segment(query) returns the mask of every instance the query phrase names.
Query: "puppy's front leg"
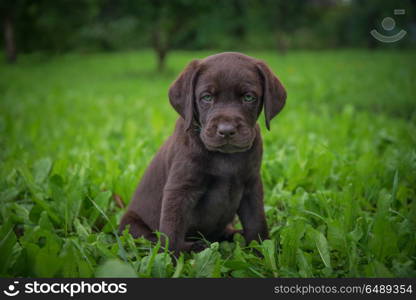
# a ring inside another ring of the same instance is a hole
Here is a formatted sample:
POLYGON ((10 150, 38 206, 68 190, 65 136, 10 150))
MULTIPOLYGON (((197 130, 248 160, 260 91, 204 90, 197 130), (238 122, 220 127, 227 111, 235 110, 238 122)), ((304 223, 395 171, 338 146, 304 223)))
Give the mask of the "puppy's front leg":
MULTIPOLYGON (((159 231, 166 235, 169 240, 169 249, 174 251, 177 256, 180 251, 188 251, 193 250, 193 243, 187 242, 185 240, 185 236, 188 230, 189 222, 192 217, 192 211, 201 193, 199 183, 198 176, 190 176, 190 174, 184 174, 173 167, 173 171, 169 176, 168 180, 164 189, 162 202, 160 222, 159 231)), ((164 241, 164 237, 162 237, 162 241, 164 241)))
POLYGON ((249 181, 245 188, 240 206, 237 212, 243 227, 243 234, 248 244, 251 240, 263 240, 268 239, 268 232, 267 225, 265 217, 264 209, 263 196, 263 188, 261 180, 260 175, 257 175, 249 181))
MULTIPOLYGON (((176 255, 181 251, 185 250, 185 237, 187 226, 187 221, 189 217, 189 206, 188 201, 193 201, 183 191, 177 190, 166 190, 165 188, 162 204, 160 223, 160 231, 165 234, 169 241, 169 249, 174 251, 176 255)), ((165 241, 165 237, 162 236, 162 241, 165 241)))

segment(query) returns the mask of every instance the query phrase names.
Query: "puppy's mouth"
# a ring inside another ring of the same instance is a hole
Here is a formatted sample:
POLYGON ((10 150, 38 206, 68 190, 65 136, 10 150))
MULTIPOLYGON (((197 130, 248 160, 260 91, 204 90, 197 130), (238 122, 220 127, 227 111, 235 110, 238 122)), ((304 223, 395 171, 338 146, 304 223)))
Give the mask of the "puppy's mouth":
POLYGON ((230 139, 219 139, 221 140, 209 138, 201 134, 201 139, 207 150, 211 151, 215 151, 225 153, 232 153, 245 152, 251 148, 254 140, 254 136, 249 138, 245 138, 242 140, 238 141, 230 139))
POLYGON ((225 153, 229 153, 229 154, 233 153, 244 152, 250 149, 252 145, 251 144, 242 146, 238 145, 230 144, 231 143, 226 143, 219 145, 211 145, 205 142, 204 143, 206 148, 210 151, 215 151, 225 153))
POLYGON ((255 130, 253 129, 248 130, 244 133, 239 133, 238 136, 230 137, 226 138, 217 136, 213 134, 213 132, 208 129, 202 128, 200 133, 200 137, 206 149, 210 151, 214 151, 224 153, 233 153, 244 152, 248 150, 252 147, 256 134, 255 130))

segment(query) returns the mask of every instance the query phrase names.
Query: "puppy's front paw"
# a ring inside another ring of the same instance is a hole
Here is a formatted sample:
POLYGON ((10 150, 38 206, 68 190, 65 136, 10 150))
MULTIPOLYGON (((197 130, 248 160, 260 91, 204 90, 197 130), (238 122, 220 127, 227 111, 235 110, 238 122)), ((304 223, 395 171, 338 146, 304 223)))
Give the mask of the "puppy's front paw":
POLYGON ((187 251, 190 252, 195 252, 197 253, 202 251, 208 247, 209 246, 206 242, 199 240, 195 242, 189 242, 187 243, 188 249, 187 251))
POLYGON ((222 235, 219 239, 219 241, 226 241, 231 242, 234 240, 234 236, 235 234, 239 234, 243 235, 243 230, 238 229, 238 230, 233 228, 232 226, 227 226, 222 235))

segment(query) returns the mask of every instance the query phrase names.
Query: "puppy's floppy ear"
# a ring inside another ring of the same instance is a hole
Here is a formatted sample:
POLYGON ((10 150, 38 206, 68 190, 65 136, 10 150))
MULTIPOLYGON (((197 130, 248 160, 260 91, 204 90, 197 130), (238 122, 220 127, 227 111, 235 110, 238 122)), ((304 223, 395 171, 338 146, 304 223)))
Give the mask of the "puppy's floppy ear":
POLYGON ((279 80, 265 63, 261 61, 258 61, 257 66, 259 70, 261 77, 263 81, 263 102, 265 118, 266 126, 269 131, 270 129, 270 122, 283 108, 285 104, 286 100, 287 94, 285 89, 279 80))
POLYGON ((194 100, 195 94, 194 88, 199 68, 199 60, 192 60, 187 66, 171 86, 169 90, 169 98, 170 102, 173 107, 185 121, 185 129, 188 130, 190 129, 194 120, 195 102, 194 100))

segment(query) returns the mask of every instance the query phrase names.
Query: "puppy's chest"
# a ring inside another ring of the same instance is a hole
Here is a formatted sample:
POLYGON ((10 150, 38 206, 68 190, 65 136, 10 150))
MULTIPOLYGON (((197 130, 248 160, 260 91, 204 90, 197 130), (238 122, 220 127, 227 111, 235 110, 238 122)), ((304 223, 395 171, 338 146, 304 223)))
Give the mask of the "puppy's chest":
POLYGON ((235 158, 229 159, 222 157, 217 157, 211 159, 206 165, 206 169, 202 171, 209 176, 223 179, 226 181, 235 182, 239 179, 243 180, 248 173, 251 167, 250 161, 242 157, 239 159, 235 158))
POLYGON ((233 220, 242 199, 247 179, 250 175, 250 165, 248 161, 237 159, 211 159, 200 172, 201 180, 202 184, 200 197, 196 200, 193 212, 193 216, 192 227, 201 232, 206 233, 213 232, 220 229, 223 229, 225 225, 233 220))
POLYGON ((212 227, 213 225, 224 222, 229 222, 235 214, 239 206, 244 190, 243 180, 235 176, 224 176, 220 177, 216 176, 210 176, 206 182, 206 186, 204 187, 204 191, 201 195, 196 204, 195 211, 198 215, 199 223, 212 227))
POLYGON ((241 198, 244 187, 244 180, 235 176, 224 176, 220 177, 216 176, 211 176, 208 180, 204 190, 205 190, 203 198, 205 198, 211 202, 227 202, 223 205, 227 205, 241 198))
POLYGON ((203 180, 205 186, 203 188, 204 192, 198 204, 205 206, 208 211, 213 211, 213 214, 220 214, 229 210, 233 210, 237 209, 244 190, 244 185, 247 180, 248 173, 247 166, 243 161, 239 161, 227 159, 219 159, 215 160, 211 160, 209 166, 203 172, 203 176, 205 180, 203 180))

